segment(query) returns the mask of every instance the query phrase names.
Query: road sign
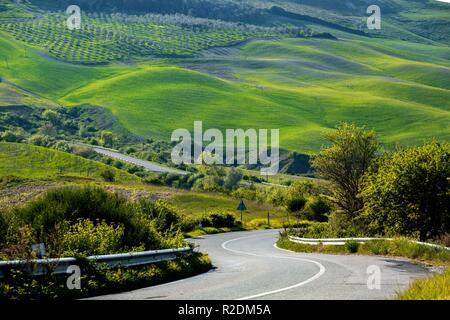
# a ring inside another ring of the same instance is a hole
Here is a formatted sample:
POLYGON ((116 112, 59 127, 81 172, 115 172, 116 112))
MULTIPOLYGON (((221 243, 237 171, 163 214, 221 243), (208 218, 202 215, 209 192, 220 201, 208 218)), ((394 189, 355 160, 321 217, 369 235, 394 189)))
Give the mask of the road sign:
POLYGON ((243 211, 246 211, 247 209, 243 200, 241 199, 240 203, 237 209, 237 210, 241 212, 241 223, 243 223, 243 211))
POLYGON ((246 211, 247 209, 243 200, 241 199, 240 203, 237 209, 239 211, 246 211))

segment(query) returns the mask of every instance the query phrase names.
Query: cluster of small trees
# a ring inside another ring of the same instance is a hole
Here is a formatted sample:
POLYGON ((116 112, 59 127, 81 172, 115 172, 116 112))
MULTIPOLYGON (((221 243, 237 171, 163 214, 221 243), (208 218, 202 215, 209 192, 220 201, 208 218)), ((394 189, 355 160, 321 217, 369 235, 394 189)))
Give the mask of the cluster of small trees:
POLYGON ((96 126, 96 121, 93 117, 89 117, 90 113, 97 112, 97 109, 83 108, 70 108, 41 109, 37 108, 31 109, 25 107, 22 109, 6 109, 0 113, 0 141, 11 142, 26 142, 34 145, 53 148, 65 152, 69 152, 68 141, 81 139, 88 143, 110 147, 118 140, 123 138, 108 130, 97 131, 96 126))

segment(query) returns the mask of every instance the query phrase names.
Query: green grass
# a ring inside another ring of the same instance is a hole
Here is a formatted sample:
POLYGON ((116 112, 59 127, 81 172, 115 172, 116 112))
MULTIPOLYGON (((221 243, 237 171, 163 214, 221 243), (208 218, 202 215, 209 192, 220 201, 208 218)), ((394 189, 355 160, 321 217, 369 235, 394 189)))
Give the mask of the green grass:
POLYGON ((444 273, 436 275, 430 278, 426 279, 421 279, 417 280, 405 291, 398 294, 397 298, 401 300, 450 300, 450 269, 447 269, 444 273))
POLYGON ((202 120, 205 128, 280 128, 280 148, 311 154, 317 153, 323 143, 321 134, 343 121, 364 125, 377 131, 386 146, 419 144, 434 138, 450 140, 450 98, 450 47, 440 44, 427 44, 393 40, 345 36, 338 41, 318 39, 289 39, 252 42, 229 51, 227 55, 208 54, 198 59, 148 59, 139 63, 90 67, 64 63, 45 57, 42 52, 18 42, 6 33, 0 33, 0 75, 20 88, 28 90, 38 97, 69 106, 84 104, 98 105, 109 109, 130 132, 149 137, 168 139, 174 129, 183 128, 192 130, 194 120, 202 120))
POLYGON ((25 144, 7 143, 0 142, 0 176, 8 176, 12 175, 20 178, 33 179, 54 179, 60 177, 74 177, 95 180, 102 180, 100 174, 106 169, 114 170, 116 181, 125 183, 138 182, 139 178, 124 171, 111 167, 99 162, 90 160, 67 153, 60 152, 55 150, 25 144))
MULTIPOLYGON (((240 214, 236 210, 239 204, 239 199, 235 199, 229 196, 212 193, 205 193, 186 191, 181 191, 174 194, 166 200, 177 207, 178 207, 181 213, 195 217, 200 217, 211 211, 218 210, 234 213, 236 218, 240 221, 240 214)), ((283 209, 266 204, 262 204, 254 201, 245 200, 245 203, 248 210, 243 215, 244 224, 248 224, 255 220, 263 220, 267 224, 267 213, 269 210, 271 220, 273 224, 281 224, 286 218, 286 214, 283 209)))
POLYGON ((277 245, 281 248, 298 252, 315 252, 333 254, 347 254, 354 253, 364 255, 372 255, 395 256, 404 257, 436 265, 450 265, 450 251, 445 249, 428 246, 416 243, 404 238, 398 238, 391 241, 389 240, 373 240, 360 245, 354 250, 356 246, 350 244, 334 246, 335 245, 322 245, 324 244, 315 245, 305 244, 293 242, 284 237, 278 240, 277 245))
MULTIPOLYGON (((434 59, 421 59, 421 54, 411 54, 410 60, 399 56, 399 51, 405 56, 417 47, 421 53, 426 49, 433 53, 435 47, 418 44, 405 47, 389 47, 393 42, 383 45, 376 40, 368 46, 367 40, 349 40, 337 41, 296 39, 277 41, 257 41, 243 47, 233 58, 227 57, 210 63, 199 61, 194 63, 211 65, 223 63, 239 81, 225 80, 203 73, 167 66, 143 66, 130 73, 94 82, 60 99, 63 104, 74 105, 89 102, 109 108, 131 131, 145 136, 154 135, 167 139, 175 128, 192 129, 194 120, 203 120, 205 128, 281 128, 281 148, 308 153, 316 153, 323 142, 320 138, 322 132, 331 128, 341 121, 353 122, 375 129, 386 144, 416 144, 435 137, 446 140, 450 139, 450 131, 447 124, 450 119, 450 83, 446 75, 450 70, 449 63, 438 54, 434 59)), ((450 49, 438 46, 437 51, 449 55, 450 49)))

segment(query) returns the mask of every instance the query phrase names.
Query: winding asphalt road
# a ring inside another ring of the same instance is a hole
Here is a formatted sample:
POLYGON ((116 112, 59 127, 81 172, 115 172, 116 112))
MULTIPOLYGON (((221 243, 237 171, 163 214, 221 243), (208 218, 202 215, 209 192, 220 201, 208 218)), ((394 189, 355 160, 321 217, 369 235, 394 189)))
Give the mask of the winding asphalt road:
POLYGON ((191 240, 200 246, 200 250, 209 254, 217 268, 210 272, 190 278, 170 283, 123 293, 93 298, 104 300, 148 300, 159 299, 182 300, 236 300, 269 299, 285 300, 312 299, 390 299, 397 292, 406 288, 412 280, 429 275, 429 271, 423 267, 398 258, 367 256, 333 255, 294 253, 274 247, 279 232, 275 230, 263 230, 258 231, 230 233, 206 236, 191 240), (381 289, 369 290, 367 286, 367 268, 373 264, 381 269, 381 289))
POLYGON ((139 166, 143 167, 147 170, 152 172, 163 173, 169 173, 182 175, 186 175, 187 172, 180 170, 170 168, 158 164, 143 160, 128 156, 113 150, 108 150, 104 148, 100 148, 95 146, 88 145, 96 152, 103 155, 139 166))

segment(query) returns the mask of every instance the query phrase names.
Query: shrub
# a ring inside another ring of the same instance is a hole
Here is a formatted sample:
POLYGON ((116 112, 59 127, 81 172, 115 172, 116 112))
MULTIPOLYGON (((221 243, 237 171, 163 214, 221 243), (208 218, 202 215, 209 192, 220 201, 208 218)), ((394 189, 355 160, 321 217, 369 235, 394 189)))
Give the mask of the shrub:
POLYGON ((115 180, 115 172, 111 169, 104 169, 100 174, 101 177, 107 182, 114 182, 115 180))
POLYGON ((304 207, 306 203, 306 199, 301 195, 296 195, 298 196, 292 196, 287 198, 285 201, 286 208, 291 212, 297 212, 301 211, 304 207))
POLYGON ((56 225, 62 223, 66 220, 72 223, 76 223, 81 218, 104 221, 109 224, 121 225, 125 228, 123 240, 123 244, 132 247, 143 245, 147 248, 153 248, 157 249, 160 243, 160 237, 151 221, 143 215, 137 206, 118 193, 110 193, 101 188, 91 187, 66 187, 48 191, 47 193, 22 207, 12 209, 13 213, 18 217, 26 224, 30 224, 34 230, 39 230, 41 234, 40 239, 42 242, 46 242, 47 236, 53 232, 56 225))
POLYGON ((207 216, 203 217, 202 216, 201 222, 203 227, 226 228, 231 228, 240 226, 240 222, 237 221, 233 214, 219 211, 212 211, 214 212, 209 212, 207 216))
POLYGON ((189 216, 183 216, 180 222, 179 223, 180 230, 183 232, 188 232, 194 230, 199 226, 200 222, 200 220, 189 216))
POLYGON ((235 190, 232 192, 232 196, 237 199, 241 199, 256 200, 256 190, 254 186, 248 186, 244 187, 240 187, 235 190))
POLYGON ((233 214, 220 212, 214 212, 210 214, 210 217, 212 222, 212 226, 218 228, 222 228, 226 227, 231 228, 237 226, 238 223, 237 223, 236 219, 233 214))
POLYGON ((327 214, 330 212, 331 208, 330 204, 322 197, 318 196, 310 196, 308 198, 304 208, 305 213, 305 217, 309 220, 317 221, 320 222, 324 222, 328 220, 327 214))
POLYGON ((243 176, 241 173, 232 168, 228 173, 225 179, 224 184, 224 188, 231 191, 237 188, 241 181, 243 176))
POLYGON ((117 253, 121 252, 122 238, 124 234, 124 230, 123 226, 108 225, 105 221, 95 223, 87 219, 80 219, 77 223, 71 226, 66 223, 67 232, 64 234, 63 239, 64 256, 76 256, 103 255, 117 253))
POLYGON ((328 223, 312 222, 307 221, 303 221, 296 225, 296 229, 290 229, 289 233, 295 236, 309 238, 326 238, 335 236, 331 231, 328 223))
POLYGON ((180 214, 176 210, 176 209, 163 200, 159 200, 154 202, 147 200, 140 200, 140 206, 142 211, 145 217, 154 221, 156 226, 157 230, 164 232, 173 228, 177 226, 181 222, 182 218, 180 214))
POLYGON ((345 243, 345 247, 348 252, 351 253, 357 253, 360 245, 360 243, 354 240, 347 240, 345 243))
POLYGON ((373 240, 368 242, 367 243, 366 241, 365 246, 372 254, 377 255, 385 255, 389 254, 389 248, 390 246, 389 241, 383 240, 373 240))

